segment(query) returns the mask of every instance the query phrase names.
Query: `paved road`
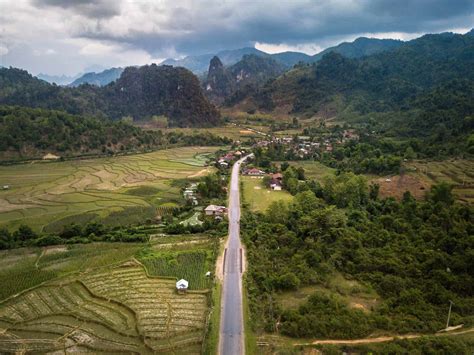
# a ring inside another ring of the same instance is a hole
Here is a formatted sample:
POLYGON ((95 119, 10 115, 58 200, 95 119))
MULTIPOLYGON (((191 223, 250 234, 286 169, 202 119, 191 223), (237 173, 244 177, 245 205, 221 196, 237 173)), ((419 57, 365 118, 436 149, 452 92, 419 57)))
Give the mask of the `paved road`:
POLYGON ((231 182, 228 211, 229 227, 229 238, 225 253, 223 289, 221 307, 219 354, 226 355, 235 355, 244 354, 244 340, 243 323, 242 300, 242 263, 240 236, 240 207, 239 184, 239 176, 240 164, 248 157, 245 157, 234 164, 232 169, 231 182))

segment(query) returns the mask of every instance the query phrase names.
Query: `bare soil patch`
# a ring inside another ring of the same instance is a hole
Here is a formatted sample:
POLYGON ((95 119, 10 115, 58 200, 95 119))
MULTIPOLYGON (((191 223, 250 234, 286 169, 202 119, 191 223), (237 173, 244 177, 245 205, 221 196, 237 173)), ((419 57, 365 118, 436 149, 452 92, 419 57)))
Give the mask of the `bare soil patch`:
POLYGON ((392 176, 374 179, 373 178, 372 182, 379 184, 380 188, 379 192, 382 197, 393 197, 399 200, 402 198, 404 193, 408 191, 417 199, 423 198, 429 189, 430 185, 416 177, 411 175, 401 175, 396 176, 392 176))

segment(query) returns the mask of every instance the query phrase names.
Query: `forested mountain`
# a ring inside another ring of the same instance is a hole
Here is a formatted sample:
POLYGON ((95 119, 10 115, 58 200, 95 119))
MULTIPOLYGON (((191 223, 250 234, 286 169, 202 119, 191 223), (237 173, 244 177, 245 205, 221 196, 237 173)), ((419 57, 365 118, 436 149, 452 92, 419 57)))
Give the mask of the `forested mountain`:
POLYGON ((60 110, 73 114, 92 115, 119 119, 125 116, 130 116, 138 120, 145 120, 155 115, 163 115, 168 117, 170 126, 199 126, 215 124, 219 122, 219 114, 215 107, 207 101, 202 92, 197 78, 189 71, 183 68, 175 68, 168 66, 151 65, 140 67, 130 67, 125 69, 120 79, 104 87, 99 87, 86 84, 76 88, 67 88, 49 84, 32 76, 25 71, 13 68, 0 68, 0 104, 15 105, 60 110))
POLYGON ((235 94, 244 89, 247 91, 251 88, 258 88, 268 81, 269 79, 277 77, 285 71, 285 66, 270 57, 262 57, 255 55, 245 55, 240 61, 226 68, 222 63, 218 57, 214 57, 210 63, 207 78, 203 84, 205 88, 206 94, 213 102, 221 104, 235 94))
POLYGON ((160 131, 146 131, 125 122, 106 120, 69 114, 61 111, 13 106, 0 106, 0 160, 14 160, 23 159, 40 158, 49 153, 62 157, 71 157, 81 155, 98 155, 132 151, 137 152, 160 148, 165 145, 177 144, 182 145, 213 145, 228 144, 230 140, 207 134, 196 134, 188 136, 172 132, 164 134, 160 131))
POLYGON ((336 46, 328 48, 312 56, 311 59, 305 62, 315 62, 320 60, 326 54, 332 52, 338 53, 349 58, 358 58, 398 48, 405 43, 399 40, 359 37, 352 42, 344 42, 336 46))
POLYGON ((319 63, 299 67, 270 84, 265 88, 273 97, 274 104, 278 105, 281 97, 293 97, 293 111, 298 112, 312 111, 318 112, 331 102, 342 100, 342 108, 346 108, 350 105, 358 112, 381 111, 401 107, 416 96, 448 81, 458 78, 473 80, 474 76, 472 69, 474 62, 474 38, 469 35, 446 34, 428 35, 406 43, 397 49, 358 59, 351 59, 334 52, 327 53, 319 63))
POLYGON ((197 77, 188 70, 180 67, 176 68, 169 66, 158 66, 153 64, 137 68, 133 67, 126 68, 118 80, 103 88, 102 92, 108 105, 108 113, 111 117, 118 118, 125 116, 140 117, 144 118, 156 115, 164 115, 170 119, 170 123, 175 126, 210 126, 219 123, 220 117, 219 113, 215 107, 207 101, 201 90, 197 77))
POLYGON ((230 66, 243 59, 244 56, 251 55, 273 59, 285 67, 290 68, 301 62, 307 63, 311 63, 319 61, 323 55, 332 52, 336 52, 350 58, 356 58, 392 49, 399 46, 404 42, 388 39, 374 39, 361 37, 352 42, 345 42, 333 47, 328 48, 319 53, 312 56, 299 52, 294 52, 290 51, 272 54, 250 47, 232 50, 224 50, 213 54, 193 55, 178 60, 172 59, 166 59, 160 64, 185 67, 198 75, 204 74, 208 69, 208 64, 213 57, 218 57, 225 66, 230 66))
POLYGON ((118 79, 122 73, 124 69, 122 68, 111 68, 98 73, 92 72, 86 73, 78 78, 71 82, 70 82, 68 86, 74 87, 78 86, 82 84, 88 84, 98 86, 104 86, 118 79))

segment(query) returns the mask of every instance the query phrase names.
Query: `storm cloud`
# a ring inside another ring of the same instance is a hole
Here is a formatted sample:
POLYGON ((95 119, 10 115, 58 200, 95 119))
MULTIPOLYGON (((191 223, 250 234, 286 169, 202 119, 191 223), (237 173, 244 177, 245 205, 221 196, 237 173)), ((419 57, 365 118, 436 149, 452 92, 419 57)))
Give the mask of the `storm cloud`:
POLYGON ((104 66, 140 64, 161 59, 255 45, 268 50, 280 50, 295 49, 313 53, 344 40, 352 40, 361 35, 383 38, 409 39, 428 32, 457 31, 468 31, 474 23, 474 2, 470 0, 447 1, 443 0, 392 1, 386 0, 331 0, 319 1, 301 0, 217 1, 163 0, 159 1, 81 0, 33 0, 28 3, 13 1, 1 1, 0 10, 8 10, 8 15, 0 15, 2 23, 1 42, 2 64, 22 66, 35 71, 52 71, 47 64, 44 69, 39 68, 47 57, 57 61, 55 69, 71 73, 82 70, 87 66, 98 64, 104 66), (28 49, 36 52, 36 64, 24 58, 20 60, 20 52, 27 55, 28 49))

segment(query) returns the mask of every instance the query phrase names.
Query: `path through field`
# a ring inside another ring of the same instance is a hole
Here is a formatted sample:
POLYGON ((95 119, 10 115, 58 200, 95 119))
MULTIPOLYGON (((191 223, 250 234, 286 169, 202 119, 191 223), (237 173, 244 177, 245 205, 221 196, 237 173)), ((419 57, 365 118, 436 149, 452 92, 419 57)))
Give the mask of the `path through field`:
POLYGON ((367 338, 347 340, 343 340, 339 339, 335 340, 334 339, 324 340, 315 340, 310 342, 304 343, 295 343, 292 345, 297 346, 322 345, 328 344, 333 345, 353 345, 366 344, 387 342, 392 341, 398 339, 410 339, 419 338, 425 336, 451 336, 460 335, 468 333, 474 332, 474 328, 470 328, 462 331, 450 332, 441 332, 433 334, 412 334, 392 336, 384 336, 372 338, 367 338))

